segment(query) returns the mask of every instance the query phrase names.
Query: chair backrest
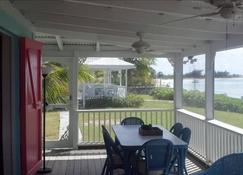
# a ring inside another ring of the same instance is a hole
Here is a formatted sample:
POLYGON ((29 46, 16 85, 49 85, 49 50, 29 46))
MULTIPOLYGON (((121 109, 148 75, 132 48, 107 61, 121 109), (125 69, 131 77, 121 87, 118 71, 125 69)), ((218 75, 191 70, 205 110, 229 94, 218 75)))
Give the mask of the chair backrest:
POLYGON ((114 141, 105 127, 102 124, 102 130, 103 138, 105 143, 106 153, 107 151, 108 160, 109 158, 111 162, 113 162, 112 157, 112 153, 115 153, 113 152, 120 154, 119 150, 116 145, 114 141))
POLYGON ((189 144, 191 137, 191 130, 188 128, 186 127, 182 129, 179 137, 185 142, 189 144))
POLYGON ((183 125, 180 123, 176 123, 171 127, 170 132, 172 133, 176 136, 179 137, 181 132, 183 128, 183 125))
POLYGON ((242 175, 243 173, 243 153, 235 153, 223 157, 219 159, 211 165, 211 167, 207 170, 203 172, 198 174, 199 175, 242 175))
POLYGON ((143 120, 137 117, 128 117, 124 118, 121 122, 121 125, 143 125, 144 124, 143 120))
POLYGON ((149 174, 150 171, 159 170, 163 170, 163 171, 168 173, 169 169, 169 167, 172 155, 173 147, 173 145, 171 141, 164 139, 154 139, 156 140, 151 140, 145 143, 142 147, 139 152, 144 152, 145 154, 146 170, 146 174, 149 174))

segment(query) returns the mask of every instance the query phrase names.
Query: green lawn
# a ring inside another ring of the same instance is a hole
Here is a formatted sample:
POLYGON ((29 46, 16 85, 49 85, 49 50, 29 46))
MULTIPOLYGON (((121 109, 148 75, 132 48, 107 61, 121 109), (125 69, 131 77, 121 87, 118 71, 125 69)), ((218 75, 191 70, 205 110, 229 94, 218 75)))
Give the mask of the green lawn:
POLYGON ((152 96, 143 94, 139 94, 139 96, 143 98, 145 100, 153 100, 153 97, 152 96))
POLYGON ((139 107, 142 108, 152 108, 167 109, 173 109, 174 106, 173 101, 160 100, 157 100, 153 101, 145 101, 143 105, 144 106, 139 107))
MULTIPOLYGON (((215 119, 221 121, 225 123, 232 124, 230 125, 236 126, 240 128, 243 128, 243 114, 239 113, 230 112, 222 111, 215 111, 215 119)), ((204 115, 205 111, 204 113, 205 110, 201 108, 189 107, 186 108, 186 109, 193 112, 203 115, 204 115)))
POLYGON ((59 123, 60 121, 59 112, 47 112, 46 115, 46 135, 47 139, 58 139, 59 131, 59 123))
MULTIPOLYGON (((99 142, 102 138, 100 130, 100 126, 105 125, 111 132, 111 125, 117 123, 125 116, 138 116, 142 118, 146 123, 155 123, 163 125, 165 127, 169 128, 174 121, 173 112, 169 113, 151 112, 111 112, 107 113, 103 112, 99 113, 91 112, 93 113, 86 113, 80 114, 80 128, 84 137, 83 140, 88 141, 94 140, 99 142)), ((220 121, 242 128, 243 128, 243 114, 230 112, 220 111, 215 111, 215 118, 220 121)), ((59 118, 59 112, 47 112, 47 126, 46 130, 48 139, 58 139, 59 125, 60 116, 59 118)), ((139 108, 146 109, 152 108, 167 109, 173 109, 173 101, 159 100, 153 100, 152 96, 146 95, 141 95, 145 100, 144 104, 139 108)), ((204 115, 204 109, 200 108, 190 107, 186 107, 187 110, 200 114, 204 115)))

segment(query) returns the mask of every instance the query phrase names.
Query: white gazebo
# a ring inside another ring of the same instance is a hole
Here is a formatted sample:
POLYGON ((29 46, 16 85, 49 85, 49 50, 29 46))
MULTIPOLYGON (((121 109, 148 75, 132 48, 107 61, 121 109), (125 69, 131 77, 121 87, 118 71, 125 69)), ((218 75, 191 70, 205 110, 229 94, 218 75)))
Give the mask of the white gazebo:
POLYGON ((125 97, 127 94, 127 70, 130 69, 134 69, 135 65, 131 63, 125 61, 118 58, 94 57, 90 57, 85 60, 84 65, 86 65, 93 71, 103 71, 104 73, 104 77, 103 84, 97 83, 86 83, 82 85, 82 90, 81 96, 83 104, 83 107, 85 107, 85 99, 90 98, 98 98, 102 96, 109 97, 115 96, 120 97, 125 97), (115 72, 113 71, 119 72, 119 85, 115 84, 112 83, 112 72, 115 72), (125 84, 123 84, 123 72, 125 72, 125 84))

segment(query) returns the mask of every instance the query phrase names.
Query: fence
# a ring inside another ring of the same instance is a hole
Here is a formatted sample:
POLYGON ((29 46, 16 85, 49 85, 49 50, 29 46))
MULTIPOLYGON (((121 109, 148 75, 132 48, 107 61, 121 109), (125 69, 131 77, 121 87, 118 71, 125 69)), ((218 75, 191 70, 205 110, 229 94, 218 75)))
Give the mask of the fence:
POLYGON ((119 124, 123 118, 130 116, 135 116, 140 118, 147 124, 158 124, 168 129, 174 124, 174 110, 148 109, 103 109, 99 110, 79 110, 79 117, 80 129, 81 137, 80 144, 101 144, 103 143, 103 139, 101 129, 101 125, 104 125, 109 131, 112 135, 113 137, 112 126, 112 125, 119 124))
POLYGON ((176 121, 183 123, 184 126, 189 127, 192 131, 192 135, 190 145, 189 145, 191 150, 198 155, 204 160, 209 163, 211 163, 223 156, 232 153, 243 152, 243 129, 238 128, 222 122, 215 120, 207 121, 204 116, 199 115, 185 110, 177 110, 177 116, 176 121))

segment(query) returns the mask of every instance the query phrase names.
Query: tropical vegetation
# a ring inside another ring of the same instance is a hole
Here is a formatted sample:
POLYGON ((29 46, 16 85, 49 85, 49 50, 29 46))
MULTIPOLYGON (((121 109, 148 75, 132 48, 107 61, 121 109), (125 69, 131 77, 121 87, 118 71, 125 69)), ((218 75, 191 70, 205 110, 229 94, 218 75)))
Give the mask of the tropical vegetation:
MULTIPOLYGON (((52 104, 61 103, 65 103, 68 101, 69 97, 69 84, 68 67, 66 67, 58 63, 50 62, 46 62, 42 65, 45 66, 49 66, 52 70, 48 75, 46 78, 46 96, 47 102, 52 104)), ((82 64, 80 64, 78 74, 78 81, 81 82, 90 81, 94 78, 91 74, 89 68, 82 64)))
MULTIPOLYGON (((229 97, 223 94, 215 94, 214 104, 214 108, 215 110, 231 112, 243 113, 243 100, 235 98, 229 97)), ((184 90, 183 93, 183 102, 185 106, 196 107, 201 108, 205 108, 205 94, 204 92, 196 91, 198 90, 190 91, 184 90)), ((163 100, 173 100, 174 96, 173 88, 163 87, 161 88, 157 88, 151 91, 151 95, 156 99, 163 100)))
POLYGON ((156 74, 155 70, 150 66, 154 64, 155 60, 154 58, 149 58, 143 57, 141 58, 122 58, 126 61, 132 63, 136 66, 136 69, 132 69, 128 70, 128 86, 138 86, 151 85, 153 84, 153 80, 156 76, 156 74))

